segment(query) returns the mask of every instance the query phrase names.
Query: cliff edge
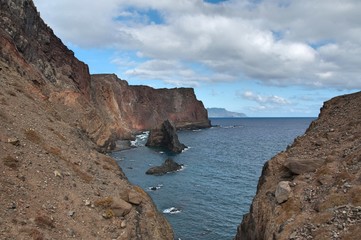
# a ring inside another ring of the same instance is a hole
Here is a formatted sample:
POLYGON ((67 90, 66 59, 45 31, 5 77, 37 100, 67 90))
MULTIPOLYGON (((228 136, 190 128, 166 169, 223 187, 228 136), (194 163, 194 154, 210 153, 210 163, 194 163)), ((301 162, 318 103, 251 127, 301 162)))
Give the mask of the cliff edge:
POLYGON ((285 151, 280 153, 265 164, 258 185, 257 192, 250 209, 250 213, 245 215, 236 235, 235 239, 321 239, 361 239, 361 111, 361 92, 358 93, 337 97, 324 103, 319 116, 310 126, 304 135, 297 138, 291 146, 285 151))
POLYGON ((148 87, 136 86, 132 87, 125 81, 119 79, 114 75, 104 75, 90 76, 87 65, 75 58, 73 52, 67 48, 48 26, 44 23, 31 0, 2 0, 0 4, 0 185, 0 239, 9 239, 173 239, 173 232, 169 224, 162 214, 158 212, 150 197, 140 188, 130 184, 115 160, 101 153, 114 147, 114 140, 130 138, 138 131, 153 127, 168 118, 173 120, 180 127, 207 127, 209 123, 206 111, 201 102, 196 99, 192 89, 156 90, 148 87))

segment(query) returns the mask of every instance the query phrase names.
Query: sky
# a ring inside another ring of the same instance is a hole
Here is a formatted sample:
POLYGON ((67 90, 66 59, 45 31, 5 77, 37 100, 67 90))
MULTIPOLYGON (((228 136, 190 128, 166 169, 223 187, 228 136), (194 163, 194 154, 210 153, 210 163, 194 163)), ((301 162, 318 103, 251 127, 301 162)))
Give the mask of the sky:
POLYGON ((231 111, 244 113, 250 117, 317 117, 324 101, 336 96, 359 91, 361 87, 361 0, 355 0, 169 0, 105 0, 99 1, 77 0, 33 0, 40 15, 69 48, 75 52, 75 56, 89 65, 90 73, 116 73, 120 79, 126 80, 133 85, 148 85, 156 88, 193 87, 198 99, 202 101, 206 107, 221 107, 231 111))

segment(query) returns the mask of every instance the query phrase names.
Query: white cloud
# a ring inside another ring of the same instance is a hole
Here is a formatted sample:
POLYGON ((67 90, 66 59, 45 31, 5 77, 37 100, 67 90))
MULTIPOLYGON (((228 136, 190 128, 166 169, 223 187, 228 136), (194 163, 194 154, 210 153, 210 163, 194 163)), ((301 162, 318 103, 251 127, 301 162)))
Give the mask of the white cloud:
POLYGON ((65 42, 70 42, 81 47, 111 47, 120 51, 125 50, 138 52, 139 64, 128 66, 125 74, 142 78, 158 79, 170 83, 196 86, 204 83, 220 81, 235 81, 245 79, 254 79, 269 85, 301 85, 313 87, 328 87, 342 89, 353 89, 361 87, 361 42, 361 19, 358 15, 361 11, 361 1, 357 0, 301 0, 264 0, 258 3, 248 0, 230 0, 217 5, 205 3, 201 0, 134 0, 130 1, 120 0, 88 1, 82 0, 35 0, 43 18, 65 42), (202 71, 189 67, 188 62, 199 64, 205 67, 202 71))
POLYGON ((288 100, 282 97, 276 95, 268 96, 260 95, 255 93, 251 91, 246 91, 241 94, 238 93, 237 95, 242 97, 245 99, 257 102, 257 103, 261 104, 262 107, 265 107, 265 105, 277 105, 279 106, 284 105, 288 105, 292 103, 288 100))
POLYGON ((190 68, 188 68, 180 62, 171 60, 150 60, 140 64, 134 68, 129 69, 124 73, 127 75, 149 80, 162 80, 163 82, 177 86, 190 86, 195 87, 199 85, 199 81, 205 81, 207 80, 205 76, 200 76, 190 68))

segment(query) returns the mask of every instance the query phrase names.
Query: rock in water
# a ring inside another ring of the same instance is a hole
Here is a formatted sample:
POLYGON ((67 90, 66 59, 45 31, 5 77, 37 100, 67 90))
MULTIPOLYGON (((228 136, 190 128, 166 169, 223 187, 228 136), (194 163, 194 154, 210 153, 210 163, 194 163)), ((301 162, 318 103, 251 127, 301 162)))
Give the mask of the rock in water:
POLYGON ((175 126, 168 120, 167 120, 162 123, 160 127, 151 130, 147 141, 146 146, 153 147, 157 147, 164 148, 172 152, 178 153, 183 152, 181 151, 187 147, 184 144, 180 143, 177 135, 175 126))
POLYGON ((169 172, 173 172, 177 171, 181 169, 183 165, 181 164, 176 163, 174 160, 169 158, 170 159, 165 160, 165 162, 160 166, 153 167, 147 170, 146 173, 146 174, 153 175, 163 175, 169 172))

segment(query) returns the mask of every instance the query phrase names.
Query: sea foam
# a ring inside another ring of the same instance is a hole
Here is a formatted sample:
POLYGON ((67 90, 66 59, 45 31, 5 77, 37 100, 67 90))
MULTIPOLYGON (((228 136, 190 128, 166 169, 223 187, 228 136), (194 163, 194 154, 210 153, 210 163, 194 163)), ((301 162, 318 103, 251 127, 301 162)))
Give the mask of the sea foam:
POLYGON ((170 207, 170 208, 165 209, 164 208, 163 213, 168 214, 176 214, 181 212, 181 210, 174 207, 170 207))

